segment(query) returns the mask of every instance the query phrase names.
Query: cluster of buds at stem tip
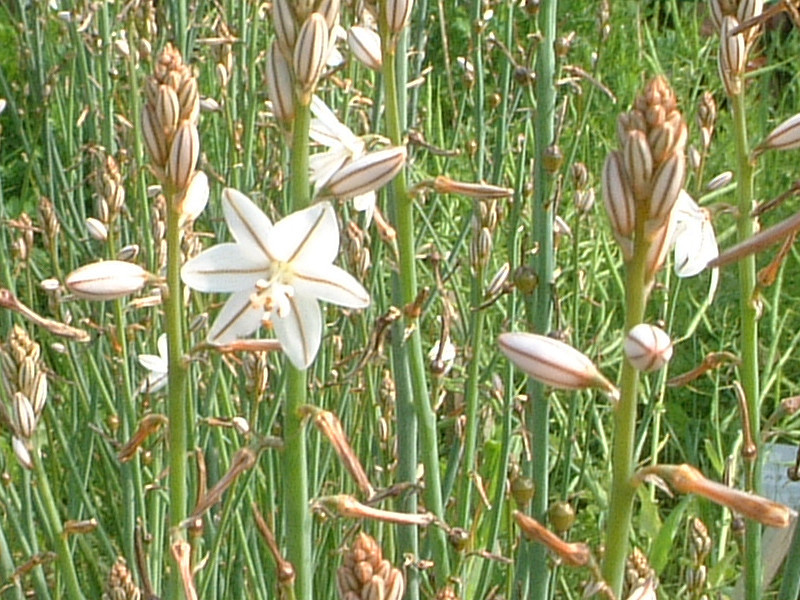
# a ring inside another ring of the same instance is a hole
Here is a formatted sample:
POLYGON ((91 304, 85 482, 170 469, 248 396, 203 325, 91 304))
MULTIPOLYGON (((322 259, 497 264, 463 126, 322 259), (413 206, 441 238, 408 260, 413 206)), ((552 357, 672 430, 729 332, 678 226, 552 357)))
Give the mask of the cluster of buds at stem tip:
POLYGON ((208 186, 206 175, 196 169, 200 153, 200 144, 197 126, 200 106, 198 84, 191 67, 183 62, 180 52, 172 44, 167 44, 157 60, 153 74, 145 82, 145 103, 142 110, 141 123, 145 145, 151 158, 151 167, 158 178, 176 200, 173 208, 181 214, 196 217, 205 205, 208 186))
POLYGON ((625 262, 633 259, 636 235, 644 236, 642 248, 654 247, 647 256, 649 280, 662 265, 671 241, 672 211, 684 182, 686 173, 685 149, 687 136, 687 126, 677 106, 676 98, 665 77, 659 76, 649 82, 644 91, 636 100, 633 108, 619 117, 617 127, 620 149, 612 151, 608 156, 603 171, 603 194, 605 206, 610 219, 613 233, 621 248, 625 262))
POLYGON ((41 349, 38 343, 31 339, 22 327, 15 324, 6 343, 0 346, 0 370, 4 392, 3 396, 8 400, 9 405, 0 402, 0 417, 10 428, 13 434, 12 446, 18 460, 23 467, 30 469, 32 465, 29 447, 47 400, 48 390, 47 378, 40 358, 41 349))
POLYGON ((293 120, 295 102, 308 106, 336 41, 336 31, 339 27, 340 0, 319 0, 315 2, 307 0, 296 2, 289 0, 273 0, 271 14, 277 40, 270 46, 267 63, 267 88, 276 118, 285 123, 293 120))
POLYGON ((401 571, 391 565, 389 561, 383 558, 381 549, 377 542, 370 536, 360 531, 352 547, 343 552, 343 565, 337 570, 337 586, 340 600, 398 600, 402 597, 404 589, 404 581, 401 571))
POLYGON ((502 333, 498 339, 498 344, 502 352, 519 368, 531 377, 547 385, 560 389, 578 390, 592 388, 598 388, 606 392, 613 399, 620 397, 617 388, 606 378, 601 373, 588 357, 571 346, 556 339, 541 335, 528 333, 502 333))
POLYGON ((688 464, 680 465, 655 465, 641 469, 634 477, 635 484, 652 479, 659 484, 666 481, 676 492, 697 494, 715 503, 726 507, 746 517, 771 527, 784 528, 790 525, 791 519, 797 517, 796 511, 778 502, 753 494, 707 479, 700 471, 688 464))
POLYGON ((763 0, 710 0, 711 17, 720 35, 720 47, 718 61, 719 73, 727 94, 733 96, 742 93, 742 81, 745 69, 749 49, 758 34, 758 26, 754 25, 742 30, 742 26, 752 21, 763 12, 763 0))

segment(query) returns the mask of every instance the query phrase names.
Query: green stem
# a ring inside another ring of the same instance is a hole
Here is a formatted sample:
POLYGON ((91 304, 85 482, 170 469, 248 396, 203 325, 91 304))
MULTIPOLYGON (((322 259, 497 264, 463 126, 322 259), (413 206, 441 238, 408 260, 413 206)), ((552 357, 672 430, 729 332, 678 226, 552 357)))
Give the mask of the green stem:
MULTIPOLYGON (((308 505, 307 447, 303 423, 298 409, 307 403, 307 384, 306 371, 297 369, 287 363, 287 386, 284 401, 284 451, 282 456, 283 478, 283 509, 285 517, 285 529, 287 558, 295 568, 295 593, 298 600, 312 600, 313 594, 312 523, 308 505)), ((301 210, 309 204, 310 196, 308 173, 310 111, 308 105, 298 103, 295 115, 291 153, 291 210, 301 210)))
MULTIPOLYGON (((168 435, 169 457, 169 523, 171 528, 170 545, 185 539, 184 533, 178 526, 187 517, 187 428, 191 425, 187 421, 187 396, 186 392, 187 370, 184 360, 183 337, 183 291, 180 277, 181 261, 181 229, 179 223, 180 215, 170 201, 167 213, 167 276, 166 329, 168 344, 168 392, 167 407, 169 424, 168 435)), ((172 567, 169 598, 179 600, 183 598, 183 587, 177 565, 172 567)))
MULTIPOLYGON (((756 287, 755 256, 751 255, 739 262, 739 287, 741 330, 741 362, 739 373, 748 408, 749 422, 747 426, 756 451, 753 457, 745 457, 746 473, 746 488, 753 493, 761 493, 761 470, 762 464, 760 442, 761 438, 760 429, 761 402, 759 389, 757 312, 754 304, 756 287)), ((737 164, 737 205, 739 214, 737 221, 737 243, 749 239, 755 232, 755 221, 750 215, 753 205, 754 186, 753 167, 750 161, 747 136, 745 94, 743 85, 741 93, 732 97, 733 122, 737 164)), ((745 585, 745 597, 754 600, 761 597, 763 573, 760 524, 752 519, 746 522, 744 571, 745 585)))
MULTIPOLYGON (((556 34, 557 0, 542 0, 540 7, 540 25, 542 37, 537 51, 536 64, 536 116, 534 124, 535 143, 533 211, 533 242, 538 248, 530 263, 540 282, 526 308, 534 333, 546 334, 551 326, 554 291, 553 286, 554 253, 553 240, 553 204, 551 196, 551 176, 545 169, 545 157, 549 147, 554 143, 555 105, 555 60, 554 45, 556 34)), ((531 460, 524 466, 526 474, 533 480, 536 492, 531 504, 531 515, 543 523, 549 501, 549 406, 544 385, 531 379, 528 384, 530 407, 526 415, 526 425, 531 434, 531 460)), ((535 543, 528 550, 528 561, 525 567, 528 573, 529 599, 545 600, 549 593, 549 577, 542 575, 547 571, 548 559, 546 547, 535 543)))
POLYGON ((80 586, 72 559, 72 553, 67 543, 66 535, 55 502, 38 448, 33 448, 32 457, 37 477, 37 485, 43 505, 45 516, 48 522, 48 528, 52 535, 52 542, 55 547, 59 567, 66 586, 67 596, 70 600, 84 600, 84 596, 81 590, 80 586))
MULTIPOLYGON (((403 349, 406 354, 411 378, 411 388, 416 408, 420 439, 420 452, 425 471, 424 497, 426 508, 441 520, 444 516, 441 487, 441 479, 437 438, 436 421, 427 384, 424 356, 419 328, 415 327, 403 349)), ((415 262, 415 236, 413 218, 413 203, 406 186, 406 172, 405 167, 392 182, 400 267, 399 274, 403 305, 412 304, 416 297, 418 289, 415 262)), ((402 129, 396 65, 396 50, 392 36, 388 34, 386 26, 382 22, 383 58, 383 75, 386 103, 385 111, 388 136, 395 145, 402 144, 402 129)), ((435 576, 441 585, 445 582, 450 573, 448 547, 445 532, 439 528, 430 529, 435 576)))
MULTIPOLYGON (((614 411, 614 436, 612 446, 612 482, 609 514, 606 529, 606 552, 602 573, 614 594, 620 598, 629 544, 629 537, 635 488, 630 482, 636 462, 635 451, 635 442, 638 388, 638 373, 626 358, 622 366, 620 381, 620 398, 614 411)), ((626 309, 625 332, 643 321, 648 282, 646 257, 649 243, 644 236, 644 218, 640 216, 637 220, 637 228, 635 238, 634 256, 626 266, 626 309)))

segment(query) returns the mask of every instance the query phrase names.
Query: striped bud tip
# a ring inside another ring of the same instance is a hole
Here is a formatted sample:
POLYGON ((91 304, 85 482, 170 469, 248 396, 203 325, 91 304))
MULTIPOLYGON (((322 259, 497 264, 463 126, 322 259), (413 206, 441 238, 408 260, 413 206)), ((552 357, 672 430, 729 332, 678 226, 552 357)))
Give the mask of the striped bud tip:
POLYGON ((290 0, 273 0, 271 14, 277 43, 282 53, 289 57, 291 56, 297 39, 297 22, 290 0))
POLYGON ((267 91, 272 104, 273 113, 278 120, 286 122, 291 121, 295 116, 294 86, 291 66, 289 62, 274 42, 268 50, 266 69, 266 81, 267 91))
POLYGON ((655 228, 659 227, 667 221, 684 183, 686 171, 686 160, 684 152, 674 152, 659 167, 654 177, 649 209, 649 221, 655 224, 655 228))
POLYGON ((732 35, 731 32, 739 26, 739 21, 733 16, 724 16, 720 32, 720 48, 718 65, 721 79, 729 96, 739 95, 742 88, 742 76, 744 72, 746 57, 746 42, 743 34, 732 35))
POLYGON ((190 121, 196 124, 199 118, 200 104, 199 90, 196 78, 192 76, 186 76, 182 81, 177 90, 177 95, 180 107, 180 119, 190 121))
POLYGON ((761 149, 771 149, 786 150, 800 148, 800 112, 787 119, 771 131, 770 133, 760 146, 761 149))
POLYGON ((381 70, 382 66, 382 59, 381 40, 379 34, 373 30, 362 26, 353 26, 348 29, 347 36, 348 45, 355 58, 365 66, 370 69, 377 71, 381 70))
POLYGON ((197 126, 189 121, 182 121, 172 141, 167 169, 168 176, 177 190, 185 190, 191 176, 195 170, 200 151, 200 144, 197 126))
POLYGON ((390 32, 396 34, 401 32, 408 24, 413 6, 413 0, 388 0, 384 1, 386 21, 390 32))
POLYGON ((293 54, 293 65, 296 82, 304 94, 309 94, 315 86, 325 66, 329 49, 329 33, 327 24, 324 17, 318 13, 311 13, 300 30, 293 54))
POLYGON ((339 19, 341 0, 319 0, 315 11, 323 16, 328 27, 330 33, 338 23, 339 19))
POLYGON ((155 110, 151 105, 145 104, 142 110, 141 119, 142 136, 144 139, 145 145, 152 160, 155 165, 162 168, 166 165, 168 153, 167 139, 163 132, 163 128, 155 110))
POLYGON ((649 196, 651 188, 651 180, 653 172, 653 159, 645 132, 638 130, 633 130, 628 133, 623 149, 623 158, 625 169, 629 176, 635 201, 642 201, 649 196))
POLYGON ((626 238, 632 237, 635 227, 636 212, 632 192, 623 168, 619 152, 615 151, 609 154, 605 162, 602 177, 603 196, 604 202, 615 236, 626 238))
POLYGON ((360 195, 377 189, 389 182, 398 173, 405 163, 407 152, 405 146, 396 146, 367 154, 347 164, 333 175, 319 194, 320 196, 351 197, 360 195))
POLYGON ((668 334, 660 328, 648 324, 642 323, 632 328, 628 333, 623 344, 626 356, 633 367, 640 371, 646 372, 661 369, 671 359, 673 351, 672 343, 668 334))
POLYGON ((519 368, 534 379, 556 388, 577 390, 591 388, 600 388, 616 399, 619 392, 612 383, 605 378, 587 356, 570 346, 553 338, 536 334, 517 332, 500 334, 498 344, 502 352, 519 368))
POLYGON ((15 392, 13 400, 13 411, 14 429, 17 435, 25 439, 33 438, 38 420, 33 407, 27 396, 20 392, 15 392))
POLYGON ((178 97, 175 90, 168 85, 160 84, 156 95, 155 109, 158 114, 161 125, 163 129, 163 135, 168 139, 172 136, 177 126, 180 115, 180 105, 178 97))
POLYGON ((151 277, 149 273, 136 264, 114 260, 109 260, 89 264, 79 268, 67 275, 65 283, 70 292, 79 298, 98 301, 117 299, 136 292, 143 288, 151 277))

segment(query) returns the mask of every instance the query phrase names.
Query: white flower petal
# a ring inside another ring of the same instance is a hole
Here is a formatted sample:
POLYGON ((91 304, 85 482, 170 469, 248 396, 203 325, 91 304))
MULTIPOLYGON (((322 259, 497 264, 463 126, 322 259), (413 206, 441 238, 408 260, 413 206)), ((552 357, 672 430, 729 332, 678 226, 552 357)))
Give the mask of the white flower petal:
POLYGON ((353 205, 356 210, 365 213, 366 221, 366 226, 369 226, 373 217, 376 204, 376 196, 375 191, 370 191, 363 194, 353 197, 353 205))
POLYGON ((310 179, 314 184, 316 189, 320 189, 324 187, 330 179, 348 160, 348 154, 346 149, 342 145, 337 145, 331 150, 309 156, 310 179))
POLYGON ((138 356, 138 361, 141 366, 149 371, 156 373, 166 373, 168 369, 167 362, 160 356, 149 354, 142 354, 138 356))
POLYGON ((323 301, 351 308, 366 308, 370 303, 370 298, 368 293, 365 289, 354 277, 338 266, 319 264, 304 264, 302 270, 296 270, 293 284, 296 296, 317 298, 323 301))
POLYGON ((694 276, 704 270, 708 262, 717 256, 719 252, 713 227, 708 212, 696 204, 689 194, 682 190, 679 195, 675 208, 676 229, 674 240, 674 267, 677 276, 682 278, 694 276))
POLYGON ((166 362, 168 359, 168 336, 164 333, 159 336, 157 343, 157 347, 160 357, 166 362))
POLYGON ((352 130, 342 123, 335 114, 318 96, 313 96, 311 104, 311 111, 314 117, 311 122, 309 134, 312 140, 327 147, 332 147, 338 144, 344 146, 354 154, 363 154, 365 150, 365 142, 355 135, 352 130))
POLYGON ((248 290, 252 291, 257 281, 266 276, 269 265, 268 259, 260 252, 248 252, 248 247, 243 244, 226 243, 213 246, 187 262, 181 269, 181 277, 185 284, 194 289, 203 292, 233 292, 243 290, 248 290))
POLYGON ((269 257, 264 241, 272 229, 272 224, 268 217, 246 196, 233 188, 226 188, 223 192, 222 204, 226 221, 230 230, 236 241, 243 245, 247 252, 260 253, 265 256, 269 257))
POLYGON ((239 338, 248 336, 259 328, 264 312, 262 307, 253 305, 250 299, 253 290, 245 290, 234 293, 227 301, 218 315, 208 334, 208 341, 213 344, 226 344, 234 341, 239 338))
POLYGON ((322 318, 320 308, 315 298, 296 296, 289 299, 291 309, 283 318, 273 313, 272 320, 275 333, 285 353, 294 366, 299 369, 305 369, 312 363, 319 349, 322 333, 322 318))
POLYGON ((151 394, 155 393, 166 387, 168 383, 168 376, 166 372, 162 373, 149 373, 142 382, 139 388, 139 392, 151 394))
POLYGON ((267 240, 269 252, 278 260, 292 263, 295 268, 302 267, 305 263, 316 264, 331 264, 339 251, 339 230, 334 209, 330 203, 322 202, 291 214, 275 224, 267 240))

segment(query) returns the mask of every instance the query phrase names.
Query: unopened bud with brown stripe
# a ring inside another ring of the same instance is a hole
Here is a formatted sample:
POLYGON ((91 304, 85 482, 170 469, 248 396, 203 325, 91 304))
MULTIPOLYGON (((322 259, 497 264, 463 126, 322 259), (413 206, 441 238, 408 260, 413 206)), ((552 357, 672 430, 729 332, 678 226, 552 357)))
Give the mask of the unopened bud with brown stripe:
POLYGON ((382 59, 381 40, 379 34, 373 30, 362 26, 351 26, 347 32, 347 39, 349 47, 356 59, 368 68, 376 71, 380 71, 382 67, 382 59))
POLYGON ((290 0, 273 0, 271 13, 273 25, 275 32, 277 45, 282 53, 287 57, 291 57, 297 38, 297 20, 290 0))
POLYGON ((519 368, 531 377, 554 388, 575 390, 593 388, 599 388, 614 398, 618 398, 618 390, 610 381, 603 376, 594 364, 587 356, 565 343, 543 335, 520 332, 500 334, 498 344, 502 352, 519 368))
POLYGON ((278 47, 276 43, 272 43, 268 51, 266 65, 266 83, 268 95, 271 101, 273 113, 278 120, 288 122, 294 118, 295 112, 294 84, 291 64, 278 47))
POLYGON ((330 32, 338 25, 339 19, 341 0, 319 0, 317 5, 315 11, 323 16, 330 32))
POLYGON ((631 364, 637 370, 647 372, 660 369, 670 361, 673 351, 671 339, 663 329, 649 324, 642 323, 633 327, 628 333, 623 344, 626 357, 631 364))
POLYGON ((311 13, 299 31, 293 54, 293 66, 296 83, 302 94, 304 102, 310 102, 311 95, 325 66, 329 50, 329 29, 324 17, 318 13, 311 13))
POLYGON ((66 278, 65 283, 70 292, 79 298, 100 301, 117 299, 136 292, 143 288, 152 277, 148 272, 136 264, 114 260, 109 260, 89 264, 72 271, 66 278))
POLYGON ((405 146, 397 146, 369 153, 347 164, 333 175, 319 193, 320 196, 332 196, 341 198, 357 196, 379 188, 393 179, 405 164, 407 153, 405 146))
POLYGON ((740 33, 734 35, 730 33, 739 26, 739 22, 734 16, 725 16, 722 21, 722 25, 720 29, 720 47, 718 63, 720 75, 727 93, 730 96, 738 95, 742 89, 742 77, 744 73, 746 58, 746 43, 744 35, 740 33))
POLYGON ((474 183, 457 181, 443 175, 439 175, 433 181, 432 186, 435 191, 440 193, 455 194, 459 194, 470 198, 486 200, 498 199, 511 197, 515 193, 513 189, 485 183, 474 183))
POLYGON ((800 148, 800 112, 787 119, 772 130, 766 138, 759 146, 756 152, 762 152, 767 149, 787 150, 800 148))
POLYGON ((640 130, 633 130, 628 132, 623 149, 623 157, 625 169, 629 177, 635 201, 643 201, 649 196, 651 189, 651 179, 653 172, 653 160, 646 134, 640 130))
POLYGON ((654 177, 648 212, 648 233, 665 225, 668 220, 685 180, 686 172, 686 160, 684 152, 674 152, 659 167, 654 177))
POLYGON ((197 126, 190 121, 182 121, 173 139, 167 169, 167 175, 175 189, 180 191, 186 188, 195 169, 200 152, 200 144, 197 126))
POLYGON ((390 32, 394 34, 398 34, 408 25, 413 5, 413 0, 385 0, 383 4, 385 8, 385 15, 387 24, 390 32))

